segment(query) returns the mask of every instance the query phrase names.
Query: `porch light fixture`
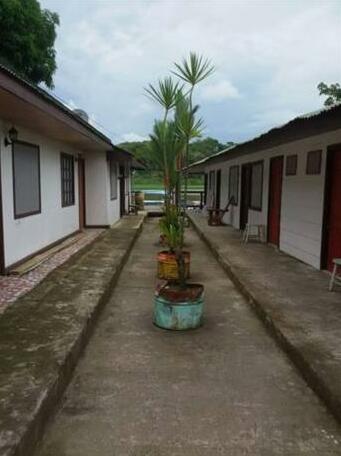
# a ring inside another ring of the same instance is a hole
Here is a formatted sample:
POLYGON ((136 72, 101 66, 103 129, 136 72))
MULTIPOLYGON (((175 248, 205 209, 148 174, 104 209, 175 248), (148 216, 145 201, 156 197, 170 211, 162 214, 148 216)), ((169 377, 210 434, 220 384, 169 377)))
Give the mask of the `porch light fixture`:
POLYGON ((5 147, 6 147, 12 144, 18 139, 18 132, 14 127, 10 127, 12 128, 8 131, 8 137, 6 136, 4 140, 5 147))

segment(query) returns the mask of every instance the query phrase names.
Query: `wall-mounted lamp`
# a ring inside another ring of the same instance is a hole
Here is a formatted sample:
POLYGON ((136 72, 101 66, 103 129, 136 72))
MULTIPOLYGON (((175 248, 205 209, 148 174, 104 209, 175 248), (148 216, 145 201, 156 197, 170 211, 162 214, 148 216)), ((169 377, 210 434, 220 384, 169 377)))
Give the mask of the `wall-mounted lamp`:
POLYGON ((8 131, 8 137, 6 136, 4 140, 4 143, 6 147, 12 144, 18 139, 18 132, 14 127, 10 127, 12 128, 8 131))

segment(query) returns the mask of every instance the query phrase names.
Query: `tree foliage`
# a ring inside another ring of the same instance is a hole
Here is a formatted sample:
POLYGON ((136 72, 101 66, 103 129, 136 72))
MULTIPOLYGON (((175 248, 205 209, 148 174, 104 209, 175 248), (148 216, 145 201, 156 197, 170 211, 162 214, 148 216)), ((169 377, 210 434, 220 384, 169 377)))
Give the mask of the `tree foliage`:
POLYGON ((41 9, 39 2, 36 0, 0 0, 0 61, 30 81, 36 84, 43 82, 49 87, 53 88, 53 75, 56 69, 55 52, 54 45, 56 37, 56 26, 59 25, 59 18, 57 14, 45 9, 41 9))
POLYGON ((324 105, 328 107, 336 104, 341 101, 341 87, 339 83, 332 84, 328 85, 322 82, 320 83, 319 83, 317 87, 320 95, 324 95, 328 97, 324 100, 324 105))
MULTIPOLYGON (((230 142, 222 143, 215 139, 211 137, 205 137, 193 141, 189 146, 189 162, 192 163, 212 155, 230 146, 234 143, 230 142)), ((150 151, 150 140, 138 142, 128 142, 122 143, 118 146, 129 151, 139 160, 146 164, 149 168, 153 168, 151 165, 150 154, 149 149, 150 151)))

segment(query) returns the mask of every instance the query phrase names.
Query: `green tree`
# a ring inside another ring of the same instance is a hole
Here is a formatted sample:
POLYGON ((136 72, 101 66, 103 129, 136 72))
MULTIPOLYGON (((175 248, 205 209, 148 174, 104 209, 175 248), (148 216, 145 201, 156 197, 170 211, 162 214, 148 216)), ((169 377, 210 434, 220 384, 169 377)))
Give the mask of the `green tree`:
POLYGON ((11 68, 19 74, 35 84, 43 82, 49 87, 53 89, 53 75, 56 69, 54 42, 56 38, 56 26, 59 25, 59 18, 57 14, 45 9, 41 9, 39 2, 36 0, 0 0, 0 62, 11 68))
POLYGON ((207 138, 198 139, 189 144, 189 162, 192 163, 196 161, 200 160, 216 153, 234 144, 231 142, 224 143, 220 143, 218 140, 211 137, 205 137, 207 138))
MULTIPOLYGON (((224 149, 233 145, 233 142, 222 143, 216 139, 211 137, 206 137, 197 139, 190 143, 189 148, 189 162, 192 163, 202 159, 218 152, 224 149)), ((144 163, 150 169, 154 169, 154 161, 150 157, 150 140, 144 140, 146 141, 127 142, 119 144, 119 146, 131 152, 135 157, 137 159, 144 163)))
POLYGON ((332 84, 328 85, 323 82, 319 83, 317 87, 320 95, 324 95, 328 97, 324 100, 324 106, 331 106, 341 102, 341 87, 339 83, 332 84))

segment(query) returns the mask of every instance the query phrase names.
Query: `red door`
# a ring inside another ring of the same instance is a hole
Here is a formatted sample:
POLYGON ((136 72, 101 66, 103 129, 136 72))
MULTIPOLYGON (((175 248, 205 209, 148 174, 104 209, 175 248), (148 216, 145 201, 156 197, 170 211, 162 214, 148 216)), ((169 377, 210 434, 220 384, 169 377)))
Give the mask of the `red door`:
POLYGON ((276 157, 270 160, 270 170, 269 193, 269 202, 268 225, 268 242, 277 246, 279 246, 280 232, 281 203, 282 189, 283 165, 283 157, 276 157))
POLYGON ((326 184, 330 185, 329 202, 329 217, 327 228, 328 232, 327 259, 327 266, 330 271, 332 268, 332 262, 333 258, 341 258, 341 150, 331 151, 330 181, 326 184))

